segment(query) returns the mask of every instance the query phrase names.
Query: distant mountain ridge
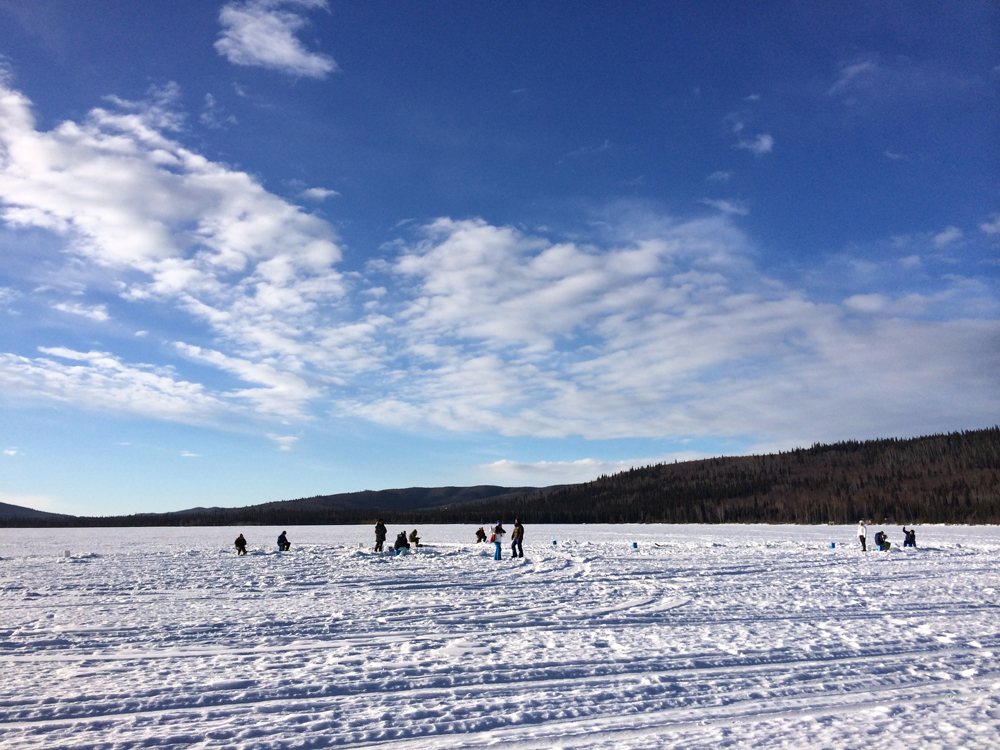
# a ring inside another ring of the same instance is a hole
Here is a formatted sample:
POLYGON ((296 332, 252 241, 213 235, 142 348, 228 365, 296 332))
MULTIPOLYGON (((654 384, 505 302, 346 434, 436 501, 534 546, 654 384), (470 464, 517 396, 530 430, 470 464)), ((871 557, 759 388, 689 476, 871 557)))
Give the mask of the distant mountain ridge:
POLYGON ((0 519, 15 518, 35 518, 39 519, 46 518, 50 519, 65 518, 74 518, 73 516, 37 510, 12 504, 9 504, 0 502, 0 519))
POLYGON ((368 524, 380 516, 388 523, 458 523, 483 524, 518 518, 527 523, 855 523, 862 518, 895 523, 1000 523, 1000 426, 987 429, 914 438, 842 442, 768 455, 723 457, 637 468, 585 483, 541 488, 491 486, 390 489, 310 497, 234 508, 193 508, 182 511, 111 517, 72 517, 21 508, 19 513, 0 514, 0 526, 114 526, 368 524))

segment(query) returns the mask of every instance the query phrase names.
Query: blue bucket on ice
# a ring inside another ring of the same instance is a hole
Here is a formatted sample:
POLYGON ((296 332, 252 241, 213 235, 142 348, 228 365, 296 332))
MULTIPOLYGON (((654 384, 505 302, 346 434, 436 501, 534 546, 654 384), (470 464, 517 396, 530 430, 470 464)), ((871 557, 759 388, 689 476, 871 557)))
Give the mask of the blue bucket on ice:
POLYGON ((835 542, 831 542, 830 544, 830 548, 835 548, 835 542))
POLYGON ((554 546, 558 543, 554 540, 552 542, 553 547, 554 546))
POLYGON ((632 546, 633 549, 637 549, 637 545, 638 546, 636 542, 634 542, 633 541, 632 546))

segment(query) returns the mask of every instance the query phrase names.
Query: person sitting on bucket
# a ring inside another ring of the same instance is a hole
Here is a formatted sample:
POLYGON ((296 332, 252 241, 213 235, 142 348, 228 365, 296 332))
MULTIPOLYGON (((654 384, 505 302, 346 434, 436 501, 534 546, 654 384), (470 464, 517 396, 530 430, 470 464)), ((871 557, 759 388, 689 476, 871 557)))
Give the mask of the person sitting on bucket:
POLYGON ((905 526, 903 527, 904 539, 904 547, 911 547, 915 548, 915 529, 907 530, 905 526))
POLYGON ((884 533, 880 529, 875 535, 874 540, 877 546, 880 551, 885 551, 886 545, 886 537, 884 533))
POLYGON ((424 546, 420 543, 418 534, 417 529, 413 529, 409 536, 409 541, 413 546, 418 547, 424 546))
POLYGON ((482 526, 480 526, 476 532, 476 543, 486 542, 487 536, 482 526))
POLYGON ((395 541, 394 546, 394 550, 408 549, 411 547, 407 541, 406 532, 402 530, 398 535, 395 541))
POLYGON ((285 531, 282 531, 277 540, 277 544, 280 551, 286 551, 290 550, 290 543, 287 538, 285 531))

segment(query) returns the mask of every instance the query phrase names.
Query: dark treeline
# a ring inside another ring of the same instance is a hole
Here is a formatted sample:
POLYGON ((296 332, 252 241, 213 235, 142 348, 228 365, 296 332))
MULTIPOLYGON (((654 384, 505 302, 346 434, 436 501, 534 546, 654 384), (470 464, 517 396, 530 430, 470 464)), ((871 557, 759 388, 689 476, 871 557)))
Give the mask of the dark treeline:
POLYGON ((275 502, 241 508, 199 509, 174 513, 105 517, 0 518, 0 526, 141 526, 367 524, 382 516, 387 524, 468 523, 478 525, 517 518, 526 523, 789 523, 794 524, 855 523, 861 518, 900 524, 941 523, 1000 524, 1000 426, 988 429, 917 438, 843 442, 761 456, 725 457, 639 468, 585 483, 542 491, 502 495, 488 500, 406 509, 386 507, 325 508, 301 501, 275 502))

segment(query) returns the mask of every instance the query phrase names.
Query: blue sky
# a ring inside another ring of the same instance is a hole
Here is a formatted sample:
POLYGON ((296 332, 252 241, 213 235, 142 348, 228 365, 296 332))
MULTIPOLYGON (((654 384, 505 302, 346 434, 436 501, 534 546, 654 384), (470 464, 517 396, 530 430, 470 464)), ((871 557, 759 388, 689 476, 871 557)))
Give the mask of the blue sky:
POLYGON ((250 503, 365 489, 422 485, 549 485, 659 461, 775 450, 821 442, 980 428, 1000 423, 1000 11, 994 3, 616 3, 235 1, 150 3, 0 2, 0 501, 74 513, 115 514, 250 503))

